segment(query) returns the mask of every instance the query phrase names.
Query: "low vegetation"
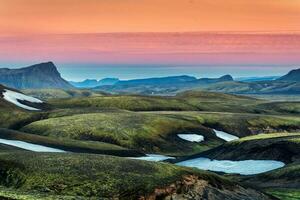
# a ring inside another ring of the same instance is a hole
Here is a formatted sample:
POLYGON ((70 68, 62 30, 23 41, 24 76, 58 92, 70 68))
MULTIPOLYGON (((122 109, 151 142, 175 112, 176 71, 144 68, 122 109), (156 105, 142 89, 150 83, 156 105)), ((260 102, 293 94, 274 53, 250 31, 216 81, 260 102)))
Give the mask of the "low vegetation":
POLYGON ((218 147, 202 153, 201 155, 207 157, 214 159, 227 160, 244 160, 251 159, 274 160, 281 161, 285 163, 292 163, 300 159, 300 133, 275 133, 273 134, 261 134, 247 137, 243 138, 226 143, 218 147))
POLYGON ((239 177, 237 180, 246 184, 254 186, 261 188, 270 193, 285 200, 286 199, 299 199, 300 195, 299 196, 300 180, 300 163, 297 161, 295 162, 286 166, 282 168, 278 169, 265 173, 254 176, 239 177))
POLYGON ((96 141, 106 142, 132 149, 136 149, 148 153, 162 153, 172 155, 179 155, 190 154, 206 150, 215 146, 220 145, 223 141, 216 137, 214 133, 209 129, 202 126, 196 121, 188 120, 170 116, 163 116, 155 114, 149 114, 129 112, 121 111, 123 112, 107 112, 87 114, 77 114, 69 116, 52 118, 31 123, 21 129, 23 132, 53 137, 51 138, 70 139, 96 141), (177 134, 191 133, 203 135, 205 137, 205 141, 200 143, 194 143, 180 139, 177 134))
MULTIPOLYGON (((79 153, 64 153, 60 154, 52 153, 34 153, 6 145, 0 145, 0 198, 23 199, 69 199, 104 198, 134 199, 158 194, 154 192, 160 188, 164 197, 170 197, 164 192, 169 190, 169 186, 179 183, 184 185, 187 181, 181 182, 187 175, 189 180, 191 175, 197 177, 196 184, 200 180, 205 189, 200 190, 211 194, 218 195, 218 199, 231 195, 232 199, 247 199, 247 197, 258 197, 255 199, 269 199, 255 190, 242 189, 237 196, 232 190, 238 191, 242 188, 217 175, 210 173, 188 168, 184 168, 169 164, 155 163, 101 155, 102 154, 126 157, 142 156, 146 153, 156 153, 183 158, 181 157, 206 156, 211 158, 237 160, 250 159, 269 159, 282 161, 288 164, 285 167, 259 175, 242 177, 233 175, 227 176, 244 184, 264 189, 270 194, 287 200, 299 197, 297 188, 299 188, 300 130, 299 102, 272 102, 246 97, 226 94, 189 91, 178 94, 172 97, 117 95, 109 95, 87 90, 56 90, 44 89, 39 91, 26 89, 25 93, 47 100, 51 109, 38 112, 29 112, 16 107, 0 98, 0 137, 6 139, 18 140, 79 153), (241 137, 241 139, 226 143, 215 135, 212 129, 220 130, 241 137), (179 138, 176 134, 198 134, 204 136, 204 141, 199 143, 187 141, 179 138), (283 187, 288 188, 284 192, 283 187)), ((189 195, 202 193, 190 191, 191 186, 184 189, 180 186, 176 191, 188 191, 189 195)))
MULTIPOLYGON (((58 138, 54 138, 32 134, 30 134, 18 131, 0 128, 0 133, 1 139, 15 140, 24 141, 29 143, 36 144, 59 149, 71 152, 86 153, 106 154, 111 155, 126 157, 144 156, 144 154, 140 152, 134 150, 130 150, 120 146, 108 143, 101 142, 95 141, 81 141, 69 139, 70 140, 65 140, 58 138)), ((11 147, 14 150, 16 148, 11 147)), ((6 147, 10 147, 5 145, 6 147)))
POLYGON ((148 111, 171 110, 198 110, 190 105, 189 105, 183 101, 169 97, 158 97, 136 96, 105 96, 103 97, 77 98, 68 99, 62 100, 57 100, 59 99, 49 101, 50 104, 57 108, 74 108, 78 107, 83 108, 87 107, 108 108, 115 108, 134 111, 148 111))
POLYGON ((94 91, 82 89, 26 89, 21 91, 27 95, 35 97, 43 100, 54 99, 70 98, 81 97, 90 97, 101 96, 105 94, 106 93, 94 91))
POLYGON ((238 113, 214 112, 179 112, 166 111, 162 112, 159 112, 159 114, 167 116, 179 117, 191 120, 195 120, 204 126, 213 128, 219 130, 221 130, 239 137, 243 137, 256 134, 263 133, 286 132, 298 132, 300 128, 300 117, 296 116, 292 116, 264 115, 260 114, 238 113))
POLYGON ((12 129, 18 128, 28 123, 42 119, 44 117, 44 113, 36 112, 29 112, 20 108, 16 107, 16 106, 5 101, 0 98, 0 127, 5 128, 14 128, 12 129))
POLYGON ((12 197, 16 198, 23 197, 34 199, 44 199, 44 197, 53 197, 53 199, 85 199, 89 198, 94 199, 127 199, 150 198, 155 198, 159 199, 171 195, 167 192, 181 193, 188 195, 197 195, 196 197, 203 198, 206 193, 210 193, 218 199, 225 195, 234 200, 242 199, 249 200, 252 198, 261 199, 270 199, 266 196, 249 188, 243 188, 232 182, 215 174, 194 169, 175 166, 170 164, 158 163, 129 159, 107 156, 84 154, 59 154, 19 152, 14 154, 3 152, 0 155, 0 177, 0 195, 12 197), (199 186, 199 191, 194 188, 199 186))
POLYGON ((135 111, 206 111, 221 112, 244 113, 273 114, 283 113, 284 114, 295 114, 299 113, 299 108, 300 102, 290 102, 286 103, 278 102, 269 102, 264 100, 260 100, 248 97, 218 93, 206 92, 189 91, 187 92, 180 93, 173 97, 151 96, 136 96, 126 95, 99 96, 80 98, 58 99, 49 100, 49 103, 55 108, 86 108, 88 107, 105 109, 110 108, 114 108, 135 111))
POLYGON ((267 190, 267 194, 268 193, 280 199, 281 200, 299 200, 300 198, 300 189, 292 189, 284 188, 281 188, 277 189, 273 189, 267 190))

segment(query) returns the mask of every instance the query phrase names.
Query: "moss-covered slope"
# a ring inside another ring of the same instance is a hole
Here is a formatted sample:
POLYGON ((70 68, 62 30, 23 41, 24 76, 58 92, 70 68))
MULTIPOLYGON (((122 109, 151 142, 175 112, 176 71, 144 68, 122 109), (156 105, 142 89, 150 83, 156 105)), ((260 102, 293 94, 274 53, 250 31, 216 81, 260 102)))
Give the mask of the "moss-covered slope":
POLYGON ((58 117, 34 122, 22 128, 23 131, 29 133, 53 137, 54 138, 83 140, 107 142, 128 148, 135 149, 148 153, 160 153, 172 155, 184 155, 193 153, 203 151, 215 146, 220 145, 223 141, 216 137, 214 133, 209 129, 203 126, 196 121, 169 116, 163 116, 155 114, 149 114, 129 112, 123 112, 105 112, 89 114, 79 114, 63 117, 58 117), (191 142, 180 139, 176 134, 184 134, 189 133, 204 135, 206 141, 199 143, 191 142))
POLYGON ((212 173, 180 167, 174 165, 119 158, 115 157, 83 154, 56 154, 16 153, 13 154, 4 152, 0 154, 0 177, 1 175, 0 183, 3 187, 0 188, 0 195, 5 196, 17 197, 21 194, 25 194, 33 199, 42 199, 49 197, 64 199, 70 197, 77 199, 83 198, 84 199, 136 199, 144 197, 151 199, 163 199, 169 196, 171 192, 178 196, 185 194, 187 197, 212 200, 224 198, 235 200, 242 199, 248 200, 253 199, 271 199, 261 193, 251 189, 242 187, 223 178, 212 173))

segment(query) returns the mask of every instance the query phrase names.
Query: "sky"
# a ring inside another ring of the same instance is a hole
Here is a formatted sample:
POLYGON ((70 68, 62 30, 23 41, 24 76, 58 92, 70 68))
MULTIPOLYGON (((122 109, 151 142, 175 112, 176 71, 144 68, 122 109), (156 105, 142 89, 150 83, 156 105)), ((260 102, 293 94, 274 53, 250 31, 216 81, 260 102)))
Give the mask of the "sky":
POLYGON ((17 0, 0 0, 0 66, 14 68, 51 60, 56 64, 64 77, 73 80, 79 80, 87 78, 119 77, 124 79, 157 76, 187 74, 199 77, 210 76, 216 76, 229 73, 236 76, 271 75, 279 75, 300 65, 300 0, 162 0, 17 0))

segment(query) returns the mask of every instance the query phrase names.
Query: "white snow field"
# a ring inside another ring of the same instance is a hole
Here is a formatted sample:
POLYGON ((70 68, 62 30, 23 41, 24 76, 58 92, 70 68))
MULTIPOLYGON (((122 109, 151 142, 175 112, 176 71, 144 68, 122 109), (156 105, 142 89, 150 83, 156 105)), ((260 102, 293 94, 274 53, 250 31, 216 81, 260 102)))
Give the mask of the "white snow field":
POLYGON ((132 159, 135 159, 149 161, 154 161, 156 162, 165 160, 170 159, 174 159, 176 158, 172 157, 156 154, 146 154, 146 156, 140 157, 132 157, 132 159))
POLYGON ((6 89, 4 89, 3 96, 3 98, 7 101, 12 103, 21 108, 34 111, 39 110, 39 109, 25 105, 19 102, 18 100, 24 101, 24 100, 29 102, 36 103, 43 103, 42 101, 36 98, 25 95, 24 94, 13 91, 6 89))
POLYGON ((240 138, 238 137, 225 132, 221 131, 220 131, 213 129, 214 133, 215 131, 216 136, 228 142, 229 141, 235 140, 240 138))
POLYGON ((36 152, 65 152, 65 151, 58 149, 48 147, 40 145, 33 144, 21 141, 15 140, 0 139, 0 143, 3 144, 14 146, 20 148, 27 150, 33 151, 36 152))
POLYGON ((208 158, 202 157, 198 158, 184 161, 177 163, 176 164, 180 166, 193 167, 198 168, 204 170, 208 170, 218 172, 230 173, 234 173, 244 175, 251 175, 263 173, 269 171, 283 167, 285 165, 283 162, 272 160, 247 160, 241 161, 219 160, 212 160, 208 158))
POLYGON ((178 137, 184 140, 186 140, 192 142, 200 142, 204 141, 204 136, 196 134, 177 134, 178 137))

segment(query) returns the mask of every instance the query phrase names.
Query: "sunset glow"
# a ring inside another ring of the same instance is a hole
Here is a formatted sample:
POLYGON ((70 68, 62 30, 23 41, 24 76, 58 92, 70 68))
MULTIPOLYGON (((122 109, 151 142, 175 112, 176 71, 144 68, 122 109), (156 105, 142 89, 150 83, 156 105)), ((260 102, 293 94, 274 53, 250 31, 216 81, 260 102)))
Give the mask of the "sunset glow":
POLYGON ((0 63, 34 63, 47 60, 51 60, 60 64, 80 63, 138 65, 170 65, 174 66, 231 65, 237 66, 290 65, 298 65, 300 61, 300 0, 207 0, 54 0, 50 1, 42 0, 0 0, 0 63))
POLYGON ((0 0, 0 33, 6 33, 15 32, 22 33, 26 32, 33 33, 73 33, 118 32, 173 32, 206 31, 278 31, 299 30, 300 22, 300 0, 294 0, 213 0, 215 1, 207 0, 54 0, 50 1, 44 0, 0 0))

